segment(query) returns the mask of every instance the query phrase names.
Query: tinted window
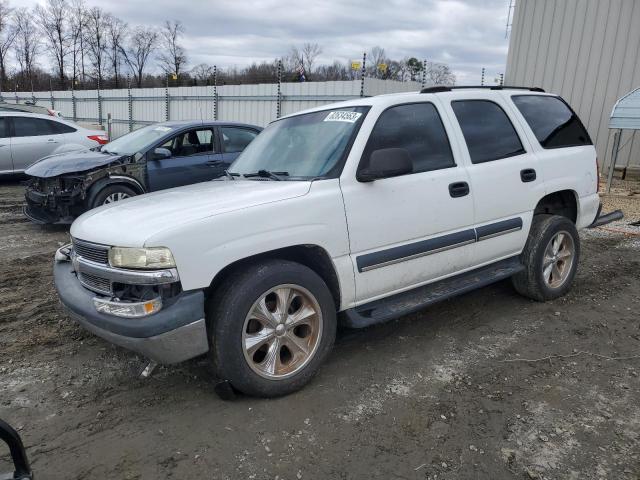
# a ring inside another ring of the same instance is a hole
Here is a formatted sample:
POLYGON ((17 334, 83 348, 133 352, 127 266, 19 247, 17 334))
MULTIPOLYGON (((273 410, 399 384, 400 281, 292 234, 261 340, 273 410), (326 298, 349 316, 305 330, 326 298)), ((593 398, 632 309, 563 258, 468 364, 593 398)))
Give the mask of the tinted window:
POLYGON ((53 132, 57 134, 63 134, 75 132, 77 131, 76 129, 70 126, 60 122, 43 120, 49 123, 52 131, 53 132))
POLYGON ((447 135, 440 117, 434 105, 430 103, 420 103, 416 104, 402 105, 390 108, 381 114, 371 134, 365 150, 360 168, 364 168, 368 166, 371 153, 376 150, 390 148, 402 148, 408 151, 413 164, 413 173, 417 173, 456 166, 455 164, 447 135))
POLYGON ((15 137, 35 136, 50 135, 74 132, 76 130, 64 124, 58 122, 37 118, 21 117, 15 116, 13 117, 14 131, 15 137))
POLYGON ((469 151, 472 163, 476 164, 509 157, 525 153, 523 146, 509 118, 499 105, 493 102, 485 100, 464 100, 452 102, 452 106, 461 128, 469 151))
POLYGON ((8 121, 6 117, 0 117, 0 138, 5 138, 9 137, 8 125, 8 121))
POLYGON ((512 96, 513 102, 520 111, 531 128, 537 139, 544 148, 555 148, 586 145, 591 145, 592 143, 588 134, 578 117, 560 98, 550 96, 532 95, 512 96))
POLYGON ((256 137, 258 133, 248 129, 228 127, 221 127, 220 130, 224 152, 231 153, 242 152, 251 141, 256 137))

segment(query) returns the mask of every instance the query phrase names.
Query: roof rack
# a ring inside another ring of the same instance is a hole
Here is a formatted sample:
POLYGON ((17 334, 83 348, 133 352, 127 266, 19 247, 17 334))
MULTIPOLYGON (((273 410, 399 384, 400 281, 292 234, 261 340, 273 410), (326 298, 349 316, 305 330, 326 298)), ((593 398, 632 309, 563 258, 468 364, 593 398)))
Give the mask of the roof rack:
POLYGON ((478 89, 501 90, 525 90, 544 93, 546 91, 539 87, 508 86, 506 85, 495 85, 493 86, 436 86, 424 88, 420 90, 420 93, 431 93, 448 92, 453 90, 462 89, 478 89))

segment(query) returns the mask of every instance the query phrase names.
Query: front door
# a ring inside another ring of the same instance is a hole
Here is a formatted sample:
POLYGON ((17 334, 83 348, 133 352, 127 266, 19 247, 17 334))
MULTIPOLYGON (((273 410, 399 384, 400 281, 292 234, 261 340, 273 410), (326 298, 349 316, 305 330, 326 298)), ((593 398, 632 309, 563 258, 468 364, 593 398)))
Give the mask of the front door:
POLYGON ((469 266, 475 234, 473 230, 474 215, 472 193, 466 168, 459 161, 458 145, 451 146, 449 139, 450 134, 444 126, 438 106, 430 101, 394 106, 384 111, 378 119, 365 148, 358 169, 366 168, 372 151, 388 148, 403 148, 409 152, 413 165, 413 173, 366 183, 359 182, 351 172, 340 179, 349 229, 350 249, 355 272, 357 302, 361 304, 391 293, 406 290, 465 269, 469 266))
POLYGON ((183 131, 151 149, 147 154, 147 170, 149 189, 153 191, 201 182, 216 178, 223 173, 218 166, 222 160, 221 154, 216 152, 213 128, 197 128, 183 131), (171 153, 170 157, 154 158, 154 150, 159 147, 167 150, 171 153))

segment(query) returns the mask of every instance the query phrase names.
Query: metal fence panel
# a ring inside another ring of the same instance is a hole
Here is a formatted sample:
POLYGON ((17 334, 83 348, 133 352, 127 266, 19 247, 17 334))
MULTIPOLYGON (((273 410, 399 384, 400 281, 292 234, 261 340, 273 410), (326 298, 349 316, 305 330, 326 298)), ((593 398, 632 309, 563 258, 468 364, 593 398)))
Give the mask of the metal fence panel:
MULTIPOLYGON (((278 83, 268 84, 233 85, 184 87, 120 89, 40 92, 20 92, 16 94, 3 93, 3 99, 11 103, 35 100, 37 104, 50 108, 52 104, 66 118, 88 123, 98 123, 102 112, 102 125, 107 129, 107 115, 111 115, 113 139, 137 128, 155 122, 174 120, 213 119, 216 108, 215 90, 217 90, 217 114, 219 120, 234 121, 264 126, 278 117, 278 83)), ((360 96, 361 80, 291 83, 281 83, 281 116, 330 103, 339 102, 360 96)), ((365 78, 364 90, 365 96, 420 90, 420 82, 402 82, 369 78, 365 78)))

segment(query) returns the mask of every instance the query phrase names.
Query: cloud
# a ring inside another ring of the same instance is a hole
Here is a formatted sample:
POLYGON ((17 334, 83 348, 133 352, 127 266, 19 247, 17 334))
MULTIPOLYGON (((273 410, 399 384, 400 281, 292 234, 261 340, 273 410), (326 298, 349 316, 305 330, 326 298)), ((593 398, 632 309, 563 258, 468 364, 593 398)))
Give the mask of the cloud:
MULTIPOLYGON (((291 46, 314 41, 322 46, 323 52, 318 61, 322 63, 359 58, 374 46, 382 46, 391 58, 414 57, 448 63, 458 77, 459 83, 479 83, 481 67, 486 67, 490 78, 504 71, 508 42, 505 38, 505 29, 508 0, 317 0, 313 1, 289 0, 183 0, 179 3, 172 0, 137 1, 133 0, 114 0, 106 4, 88 0, 88 4, 101 6, 131 25, 141 23, 160 26, 166 19, 182 20, 186 30, 184 41, 191 65, 204 62, 222 67, 245 66, 255 61, 272 60, 286 54, 291 46)), ((45 0, 20 0, 20 5, 41 3, 45 0)))

